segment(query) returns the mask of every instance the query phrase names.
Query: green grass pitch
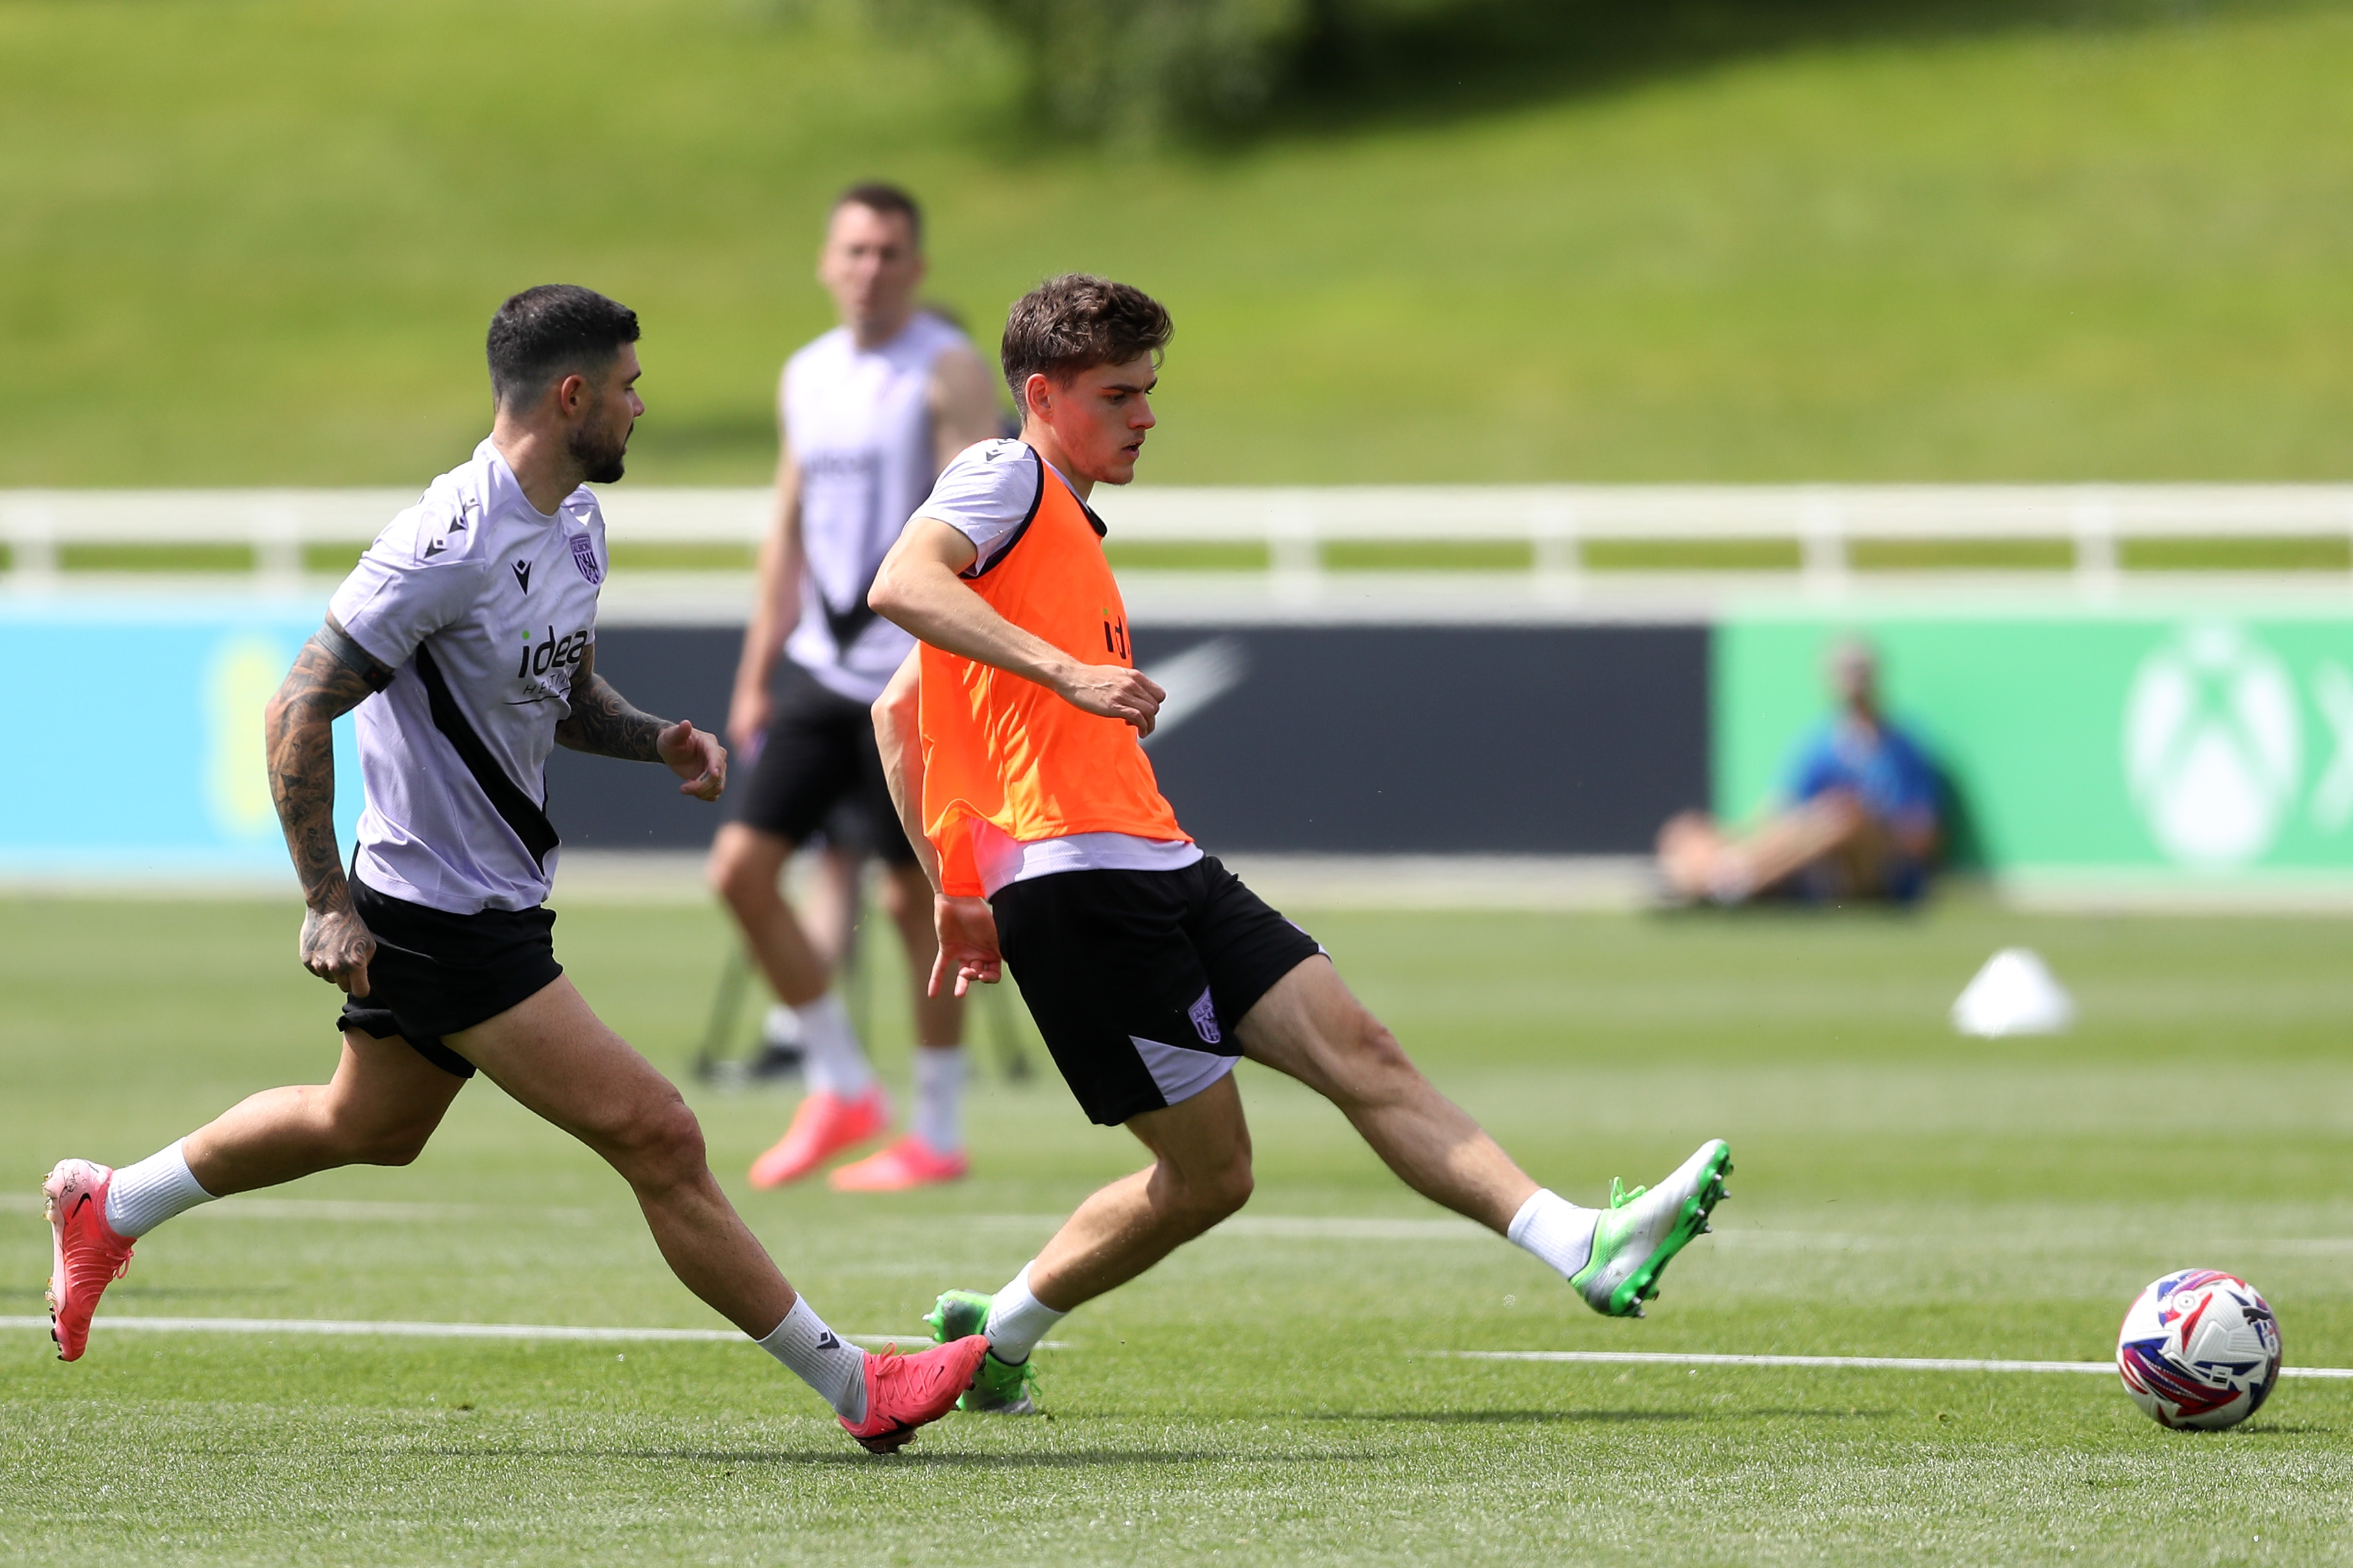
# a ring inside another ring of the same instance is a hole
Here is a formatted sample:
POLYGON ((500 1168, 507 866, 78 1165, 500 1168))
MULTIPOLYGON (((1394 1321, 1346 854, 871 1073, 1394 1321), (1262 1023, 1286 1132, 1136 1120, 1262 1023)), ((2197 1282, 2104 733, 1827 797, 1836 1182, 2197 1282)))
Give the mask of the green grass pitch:
POLYGON ((523 284, 563 279, 606 289, 642 311, 648 414, 630 452, 636 483, 764 483, 774 468, 773 390, 785 354, 830 323, 810 273, 823 204, 852 179, 900 177, 932 205, 934 293, 992 342, 1006 304, 1044 274, 1077 268, 1113 272, 1163 296, 1177 321, 1145 484, 1708 480, 2343 479, 2353 468, 2353 7, 2344 0, 2036 0, 1839 5, 1744 1, 1715 9, 1790 19, 1787 46, 1715 58, 1703 50, 1598 80, 1577 65, 1489 101, 1293 127, 1250 147, 1147 153, 1057 146, 1013 107, 1008 49, 966 29, 848 27, 829 0, 6 0, 0 4, 0 355, 25 389, 0 449, 0 485, 416 484, 462 458, 488 421, 480 334, 496 300, 523 284), (1833 25, 1842 13, 1885 18, 1877 37, 1833 25))
MULTIPOLYGON (((2250 1275, 2279 1309, 2292 1363, 2353 1365, 2346 926, 2333 921, 2024 918, 1960 902, 1916 919, 1302 914, 1430 1071, 1548 1183, 1580 1200, 1663 1171, 1708 1133, 1735 1142, 1734 1195, 1641 1323, 1601 1321, 1514 1248, 1425 1224, 1338 1229, 1279 1221, 1430 1220, 1320 1101, 1246 1068, 1261 1182, 1245 1220, 1067 1321, 1041 1362, 1050 1421, 950 1417, 897 1460, 859 1454, 810 1395, 747 1344, 532 1343, 98 1332, 83 1363, 60 1366, 39 1330, 0 1333, 0 1562, 15 1563, 692 1563, 1044 1562, 2307 1563, 2353 1560, 2353 1387, 2294 1380, 2245 1427, 2215 1436, 2161 1432, 2107 1378, 1457 1362, 1436 1351, 1547 1348, 2102 1359, 2133 1291, 2168 1267, 2206 1263, 2250 1275), (1943 1011, 1978 963, 2007 942, 2036 946, 2077 993, 2085 1023, 2066 1039, 1983 1045, 1950 1037, 1943 1011)), ((227 1203, 157 1231, 107 1302, 119 1314, 718 1327, 665 1273, 621 1187, 586 1153, 478 1084, 413 1170, 339 1172, 280 1194, 341 1209, 227 1203)), ((37 1313, 47 1254, 33 1189, 56 1156, 136 1157, 255 1088, 316 1076, 332 1058, 330 993, 295 969, 290 905, 0 902, 0 1314, 37 1313)), ((1089 1187, 1138 1162, 1128 1138, 1085 1125, 1058 1083, 987 1080, 973 1104, 976 1177, 957 1189, 890 1199, 744 1192, 738 1174, 784 1121, 784 1098, 696 1095, 721 1174, 798 1284, 844 1330, 911 1331, 940 1287, 1000 1283, 1089 1187)), ((723 949, 708 910, 577 907, 563 915, 558 948, 592 1002, 661 1064, 683 1068, 723 949)), ((883 1005, 881 1056, 903 1076, 902 1010, 883 1005)))

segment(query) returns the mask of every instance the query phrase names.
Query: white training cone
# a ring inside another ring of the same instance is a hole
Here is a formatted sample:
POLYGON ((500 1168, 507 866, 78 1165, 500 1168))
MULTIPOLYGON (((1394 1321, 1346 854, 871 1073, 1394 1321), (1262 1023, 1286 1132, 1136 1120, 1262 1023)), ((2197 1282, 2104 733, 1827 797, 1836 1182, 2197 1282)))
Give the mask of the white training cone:
POLYGON ((2012 947, 1997 952, 1990 958, 1956 1000, 1951 1010, 1953 1025, 1962 1034, 1991 1039, 2019 1035, 2062 1033, 2073 1026, 2075 1004, 2035 952, 2012 947))

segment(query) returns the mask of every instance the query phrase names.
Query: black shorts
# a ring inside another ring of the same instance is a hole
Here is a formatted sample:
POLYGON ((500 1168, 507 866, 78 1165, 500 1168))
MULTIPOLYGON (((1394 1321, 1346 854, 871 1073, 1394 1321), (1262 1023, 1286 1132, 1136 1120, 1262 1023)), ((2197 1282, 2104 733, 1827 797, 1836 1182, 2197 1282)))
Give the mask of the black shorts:
POLYGON ((892 803, 877 749, 870 707, 831 690, 789 658, 783 666, 776 710, 750 778, 736 796, 731 820, 802 846, 820 832, 836 847, 873 853, 892 866, 916 863, 892 803))
POLYGON ((1234 1026, 1281 978, 1324 950, 1313 938, 1277 913, 1211 856, 1178 871, 1082 870, 1057 873, 1007 885, 990 900, 1003 956, 1063 1077, 1092 1121, 1108 1125, 1189 1099, 1225 1074, 1242 1051, 1234 1026))
POLYGON ((382 1038, 401 1037, 436 1066, 462 1079, 475 1075, 475 1066, 445 1044, 443 1037, 474 1026, 528 999, 564 973, 553 954, 552 931, 555 912, 540 906, 522 911, 488 910, 470 915, 456 914, 386 896, 352 879, 354 907, 377 943, 369 969, 370 993, 365 998, 346 997, 338 1023, 338 1030, 353 1030, 382 1038))

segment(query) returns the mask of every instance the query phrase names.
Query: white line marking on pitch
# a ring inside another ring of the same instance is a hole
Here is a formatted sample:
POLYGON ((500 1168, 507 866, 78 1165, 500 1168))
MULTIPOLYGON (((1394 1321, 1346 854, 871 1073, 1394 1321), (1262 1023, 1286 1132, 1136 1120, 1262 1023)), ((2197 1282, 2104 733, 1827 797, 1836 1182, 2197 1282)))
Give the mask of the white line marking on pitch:
MULTIPOLYGON (((368 1336, 518 1341, 726 1342, 748 1338, 734 1330, 507 1324, 420 1321, 138 1317, 105 1316, 93 1321, 93 1331, 206 1332, 345 1337, 368 1336)), ((1587 1351, 1436 1351, 1422 1353, 1451 1359, 1546 1363, 1997 1373, 2116 1374, 2113 1363, 1984 1359, 1587 1351)), ((2282 1369, 2282 1377, 2353 1381, 2353 1368, 2290 1366, 2282 1369)), ((921 1343, 929 1342, 929 1331, 852 1333, 844 1337, 864 1342, 921 1343)), ((47 1316, 0 1316, 0 1329, 49 1329, 47 1316)), ((1040 1345, 1065 1349, 1064 1342, 1048 1341, 1040 1345)))
MULTIPOLYGON (((519 1220, 580 1226, 597 1224, 635 1225, 635 1210, 553 1206, 503 1207, 478 1204, 321 1199, 240 1194, 201 1205, 184 1215, 199 1219, 329 1223, 512 1223, 519 1220)), ((1494 1233, 1468 1219, 1450 1217, 1243 1215, 1225 1221, 1203 1239, 1370 1242, 1452 1242, 1493 1240, 1494 1233)), ((1711 1233, 1712 1249, 1841 1252, 1913 1248, 1927 1244, 1923 1238, 1741 1226, 1736 1221, 1711 1233)), ((1066 1214, 997 1214, 896 1215, 882 1223, 975 1231, 1052 1232, 1066 1220, 1066 1214)), ((2231 1247, 2294 1256, 2340 1257, 2353 1252, 2353 1237, 2315 1238, 2232 1238, 2231 1247)), ((41 1214, 44 1201, 39 1194, 0 1193, 0 1214, 41 1214)))
MULTIPOLYGON (((92 1331, 100 1335, 122 1331, 323 1336, 374 1336, 521 1341, 653 1342, 746 1342, 748 1337, 734 1330, 607 1327, 380 1321, 282 1320, 235 1318, 185 1318, 101 1316, 93 1320, 92 1331)), ((929 1343, 927 1330, 910 1332, 848 1334, 849 1340, 875 1342, 929 1343)), ((48 1330, 47 1316, 0 1316, 0 1328, 48 1330)))
MULTIPOLYGON (((2116 1364, 2106 1362, 2051 1362, 2021 1360, 1616 1352, 1541 1351, 1442 1351, 1425 1353, 1454 1359, 1624 1364, 1648 1363, 1694 1366, 1748 1366, 1947 1372, 2116 1374, 2116 1364)), ((2289 1366, 2282 1368, 2281 1376, 2320 1379, 2353 1379, 2353 1368, 2289 1366)))
MULTIPOLYGON (((417 1223, 531 1220, 585 1225, 599 1219, 597 1211, 575 1207, 522 1207, 508 1209, 480 1205, 289 1198, 234 1195, 188 1210, 188 1216, 218 1219, 272 1220, 358 1223, 417 1223)), ((0 1194, 0 1212, 42 1214, 46 1203, 40 1194, 0 1194)), ((607 1217, 634 1221, 634 1211, 616 1210, 607 1217)))

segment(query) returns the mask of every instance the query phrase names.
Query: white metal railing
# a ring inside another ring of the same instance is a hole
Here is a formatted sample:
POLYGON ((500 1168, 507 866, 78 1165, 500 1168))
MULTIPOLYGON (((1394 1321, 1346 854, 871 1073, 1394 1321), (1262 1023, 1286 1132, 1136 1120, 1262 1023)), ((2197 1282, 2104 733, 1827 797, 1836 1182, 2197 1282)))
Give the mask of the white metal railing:
MULTIPOLYGON (((1535 576, 1560 582, 1584 574, 1584 545, 1599 542, 1795 541, 1800 577, 1818 585, 1846 578, 1856 541, 2063 541, 2071 547, 2073 577, 2089 590, 2113 584, 2119 574, 2123 540, 2242 537, 2353 539, 2353 485, 2110 486, 1541 486, 1526 487, 1155 488, 1097 491, 1096 502, 1122 542, 1261 544, 1276 579, 1311 579, 1325 571, 1324 545, 1351 542, 1523 543, 1535 576)), ((8 584, 29 587, 56 580, 63 551, 88 545, 231 545, 249 550, 254 574, 269 580, 300 576, 305 546, 361 543, 417 496, 408 489, 256 489, 252 490, 0 491, 0 539, 9 549, 8 584)), ((618 488, 601 492, 614 542, 628 545, 752 544, 771 517, 768 489, 618 488)))

